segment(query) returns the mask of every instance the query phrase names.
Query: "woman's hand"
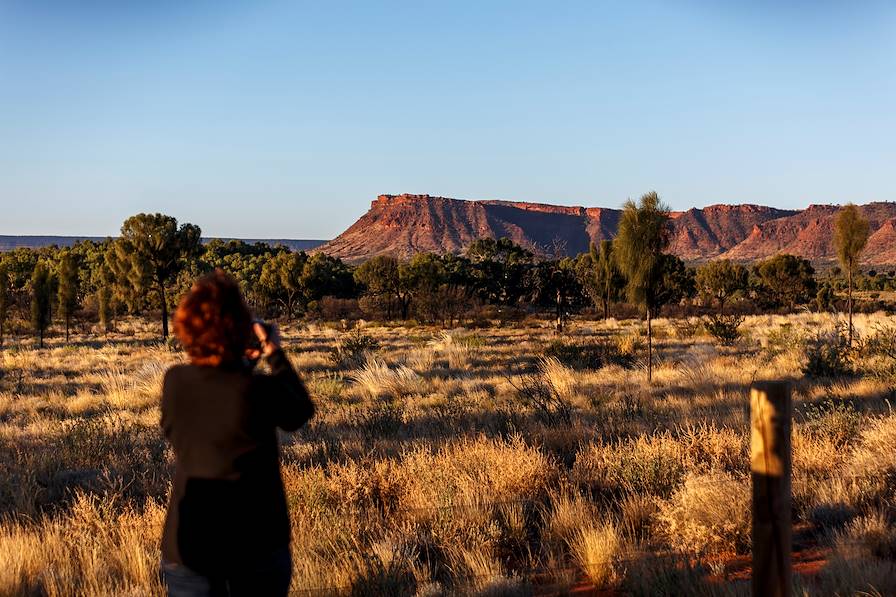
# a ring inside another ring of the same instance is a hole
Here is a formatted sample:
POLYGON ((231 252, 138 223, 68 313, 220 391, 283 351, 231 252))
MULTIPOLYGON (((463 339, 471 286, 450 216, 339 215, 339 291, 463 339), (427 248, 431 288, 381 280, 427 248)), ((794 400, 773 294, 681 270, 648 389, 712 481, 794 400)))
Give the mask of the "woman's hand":
POLYGON ((253 324, 253 330, 259 342, 261 349, 250 349, 247 353, 247 357, 251 360, 256 360, 262 356, 268 356, 281 348, 279 330, 275 324, 266 324, 256 320, 253 324))
POLYGON ((262 347, 262 355, 267 356, 280 349, 280 335, 277 326, 273 323, 265 325, 259 322, 253 322, 253 329, 262 347))

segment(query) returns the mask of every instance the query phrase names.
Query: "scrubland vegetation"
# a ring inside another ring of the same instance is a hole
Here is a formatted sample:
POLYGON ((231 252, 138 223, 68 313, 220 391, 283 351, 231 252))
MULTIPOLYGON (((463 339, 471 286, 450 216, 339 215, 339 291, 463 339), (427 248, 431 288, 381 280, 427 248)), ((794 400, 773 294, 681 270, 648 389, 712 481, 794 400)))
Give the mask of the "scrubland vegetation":
POLYGON ((293 520, 294 588, 299 594, 404 595, 565 595, 584 586, 610 595, 736 595, 749 593, 750 509, 747 394, 752 380, 767 378, 792 380, 795 404, 792 481, 797 595, 896 594, 896 418, 890 409, 896 386, 896 320, 878 293, 895 285, 893 276, 861 271, 857 264, 868 232, 846 207, 836 226, 842 267, 818 275, 806 260, 782 254, 749 266, 720 259, 694 269, 666 251, 668 213, 654 192, 626 205, 618 237, 575 258, 539 255, 505 239, 476 241, 463 256, 420 254, 407 261, 379 256, 355 267, 319 253, 311 256, 261 244, 199 242, 199 229, 159 214, 129 217, 118 239, 61 249, 12 251, 0 260, 0 595, 157 595, 158 546, 173 460, 158 428, 160 385, 166 367, 184 358, 175 343, 166 339, 168 312, 196 276, 218 266, 235 276, 254 312, 282 322, 286 349, 308 383, 319 412, 307 427, 283 439, 283 477, 293 520))
MULTIPOLYGON (((285 325, 285 345, 320 409, 306 429, 283 439, 283 475, 291 510, 296 594, 411 595, 495 595, 562 594, 584 584, 614 595, 748 595, 750 522, 747 387, 757 377, 793 380, 795 407, 793 483, 797 595, 887 595, 896 593, 896 417, 890 409, 896 377, 896 319, 883 314, 855 315, 856 339, 849 349, 845 326, 832 314, 746 316, 735 340, 719 342, 695 319, 656 319, 653 384, 647 384, 641 322, 574 320, 559 334, 552 323, 537 319, 453 329, 420 325, 294 323, 285 325)), ((173 462, 158 428, 159 385, 165 368, 183 358, 176 348, 157 340, 157 321, 124 317, 103 342, 93 333, 48 338, 42 350, 24 337, 7 337, 0 368, 0 595, 158 595, 158 544, 173 462)))

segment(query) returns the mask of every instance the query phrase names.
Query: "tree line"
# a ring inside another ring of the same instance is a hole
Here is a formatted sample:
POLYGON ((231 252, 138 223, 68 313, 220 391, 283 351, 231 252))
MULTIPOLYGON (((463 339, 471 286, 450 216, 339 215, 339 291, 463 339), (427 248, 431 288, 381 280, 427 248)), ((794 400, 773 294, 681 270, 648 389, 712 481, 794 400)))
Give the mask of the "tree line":
MULTIPOLYGON (((161 335, 167 338, 169 313, 197 276, 219 267, 236 277, 249 303, 259 316, 290 319, 307 316, 335 319, 349 317, 451 324, 475 318, 514 318, 533 311, 549 311, 560 329, 569 315, 590 307, 606 318, 612 314, 646 316, 650 342, 650 321, 671 304, 713 309, 721 315, 746 310, 790 309, 809 304, 821 309, 834 309, 836 294, 847 284, 850 313, 862 235, 862 217, 849 205, 838 220, 837 241, 842 270, 818 277, 809 261, 783 253, 748 266, 726 260, 713 260, 694 269, 667 251, 669 212, 655 193, 625 205, 616 239, 603 241, 576 257, 562 257, 562 248, 536 253, 505 238, 475 240, 462 255, 422 253, 405 260, 381 255, 354 266, 320 252, 309 254, 267 244, 214 240, 203 245, 199 227, 162 214, 137 214, 123 222, 120 237, 99 242, 82 241, 69 248, 16 249, 0 255, 0 343, 14 313, 20 321, 30 320, 30 327, 41 346, 48 327, 58 321, 68 338, 74 321, 96 323, 103 332, 113 331, 120 316, 154 314, 159 317, 161 335)), ((860 279, 880 290, 896 287, 893 276, 869 272, 860 279)))

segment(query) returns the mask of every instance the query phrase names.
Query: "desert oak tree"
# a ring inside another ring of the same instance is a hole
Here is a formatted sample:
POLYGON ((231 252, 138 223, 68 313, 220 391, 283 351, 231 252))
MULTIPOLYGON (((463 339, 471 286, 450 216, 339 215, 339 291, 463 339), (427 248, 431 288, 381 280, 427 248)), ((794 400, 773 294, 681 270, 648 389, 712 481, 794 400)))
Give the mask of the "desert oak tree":
POLYGON ((609 240, 601 240, 599 248, 593 243, 590 246, 590 252, 592 260, 594 264, 595 282, 601 293, 601 299, 603 307, 603 319, 607 320, 609 316, 609 306, 614 285, 614 279, 618 276, 612 253, 613 242, 609 240))
POLYGON ((120 238, 116 241, 119 249, 118 254, 127 258, 135 281, 157 292, 162 312, 162 336, 168 338, 168 299, 165 288, 173 281, 189 259, 197 255, 201 247, 200 228, 187 222, 179 227, 174 217, 158 214, 138 214, 127 219, 122 226, 120 238))
POLYGON ((31 279, 31 321, 34 332, 38 335, 39 347, 43 348, 43 342, 46 329, 50 323, 54 282, 52 274, 46 265, 41 260, 35 267, 31 279))
POLYGON ((65 339, 67 343, 70 338, 71 319, 78 307, 79 287, 79 271, 77 257, 70 251, 65 251, 60 258, 58 270, 57 307, 65 325, 65 339))
POLYGON ((9 274, 7 268, 4 264, 0 263, 0 348, 2 348, 4 340, 4 328, 8 313, 9 303, 9 274))
POLYGON ((861 214, 856 206, 850 203, 841 209, 834 222, 834 242, 838 259, 847 276, 848 310, 848 338, 849 346, 852 346, 854 332, 853 327, 853 303, 852 299, 853 277, 857 269, 860 256, 866 245, 869 234, 869 223, 861 214))
POLYGON ((738 295, 747 291, 749 280, 749 271, 745 266, 727 259, 711 261, 698 268, 696 274, 696 281, 697 289, 700 295, 710 300, 715 300, 719 306, 719 313, 724 315, 724 308, 726 303, 738 295))
POLYGON ((659 292, 663 273, 664 253, 669 241, 668 221, 670 212, 655 192, 649 192, 641 197, 637 204, 630 200, 625 203, 618 227, 617 235, 613 242, 613 255, 618 268, 627 280, 627 293, 631 302, 644 306, 646 313, 647 336, 648 342, 648 382, 652 382, 652 317, 658 307, 659 292))

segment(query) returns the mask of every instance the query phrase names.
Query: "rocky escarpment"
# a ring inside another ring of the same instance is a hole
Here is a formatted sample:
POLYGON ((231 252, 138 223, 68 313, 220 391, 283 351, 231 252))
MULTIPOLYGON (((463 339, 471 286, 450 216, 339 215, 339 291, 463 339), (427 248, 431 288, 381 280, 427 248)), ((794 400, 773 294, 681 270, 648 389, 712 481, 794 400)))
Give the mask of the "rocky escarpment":
MULTIPOLYGON (((496 200, 468 201, 427 195, 381 195, 372 203, 370 210, 348 229, 319 250, 354 263, 385 254, 406 258, 420 252, 460 253, 476 239, 506 237, 538 253, 575 255, 588 250, 589 243, 615 237, 621 213, 620 209, 575 207, 496 200)), ((715 205, 673 213, 670 225, 670 251, 693 263, 719 257, 750 261, 783 252, 798 254, 816 262, 834 261, 833 222, 838 206, 815 205, 803 210, 785 210, 753 204, 715 205)), ((870 264, 896 263, 896 203, 873 203, 860 207, 870 223, 872 234, 864 260, 870 264)))
MULTIPOLYGON (((778 253, 788 253, 798 255, 815 262, 835 261, 836 257, 834 246, 834 219, 840 207, 832 205, 811 205, 806 209, 789 216, 757 224, 746 239, 725 253, 723 257, 745 261, 760 259, 778 253)), ((880 202, 859 206, 862 215, 868 220, 872 237, 883 227, 885 223, 896 216, 896 203, 880 202)), ((870 250, 870 245, 863 255, 863 262, 870 264, 883 264, 894 263, 886 254, 890 249, 885 245, 876 251, 870 250)))

